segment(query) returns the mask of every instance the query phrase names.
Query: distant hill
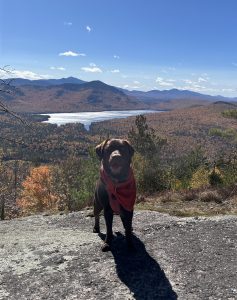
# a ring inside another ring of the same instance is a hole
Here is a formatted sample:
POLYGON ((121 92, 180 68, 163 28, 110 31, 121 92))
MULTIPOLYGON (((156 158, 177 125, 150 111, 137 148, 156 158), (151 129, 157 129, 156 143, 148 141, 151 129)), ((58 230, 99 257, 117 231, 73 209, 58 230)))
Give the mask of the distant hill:
POLYGON ((185 100, 183 99, 197 100, 212 101, 210 102, 217 101, 237 101, 237 98, 230 98, 217 95, 218 96, 213 96, 199 93, 187 90, 171 89, 169 90, 153 90, 145 92, 144 91, 140 91, 132 90, 134 91, 123 90, 126 94, 130 96, 134 96, 144 101, 151 102, 156 102, 157 100, 161 100, 163 101, 180 99, 185 100))
POLYGON ((73 84, 81 84, 85 83, 85 81, 78 79, 74 77, 67 77, 69 78, 53 79, 47 79, 31 80, 19 78, 8 79, 7 81, 10 81, 12 86, 17 86, 15 87, 23 86, 27 85, 27 86, 31 85, 36 86, 44 86, 59 85, 68 83, 73 84))
POLYGON ((141 109, 145 109, 149 107, 141 101, 133 97, 128 96, 122 91, 112 86, 106 84, 100 81, 93 81, 79 84, 67 83, 52 85, 19 85, 16 87, 10 87, 11 93, 2 95, 6 104, 11 106, 14 111, 19 112, 45 113, 54 112, 68 112, 91 111, 114 110, 141 109))
POLYGON ((7 105, 9 104, 13 110, 20 112, 39 112, 43 113, 52 112, 69 112, 90 111, 113 110, 144 109, 170 110, 178 108, 193 107, 220 101, 224 102, 237 101, 237 98, 230 98, 219 96, 211 96, 187 90, 180 90, 176 89, 166 90, 153 90, 145 92, 141 91, 130 91, 112 86, 106 84, 100 81, 94 81, 88 82, 72 77, 66 78, 41 80, 30 80, 19 78, 11 79, 11 85, 9 86, 10 94, 3 94, 1 95, 7 105))
POLYGON ((235 107, 237 106, 237 101, 236 103, 234 102, 218 101, 217 101, 212 104, 214 105, 226 105, 230 107, 228 108, 235 107))

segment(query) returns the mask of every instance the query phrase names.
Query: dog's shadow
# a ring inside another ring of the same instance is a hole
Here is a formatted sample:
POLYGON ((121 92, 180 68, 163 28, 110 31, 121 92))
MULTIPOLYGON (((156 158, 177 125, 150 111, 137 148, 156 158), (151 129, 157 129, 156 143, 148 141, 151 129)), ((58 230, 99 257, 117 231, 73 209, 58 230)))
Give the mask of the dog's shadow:
MULTIPOLYGON (((140 239, 134 235, 133 238, 135 249, 135 251, 128 251, 126 244, 125 237, 119 232, 117 232, 112 244, 111 248, 111 252, 114 257, 117 273, 119 278, 130 290, 133 293, 133 297, 138 300, 151 300, 155 299, 164 300, 169 300, 177 299, 177 294, 173 290, 171 285, 163 270, 159 266, 158 262, 149 255, 144 245, 140 239)), ((104 240, 105 236, 102 234, 100 234, 100 238, 104 240)))

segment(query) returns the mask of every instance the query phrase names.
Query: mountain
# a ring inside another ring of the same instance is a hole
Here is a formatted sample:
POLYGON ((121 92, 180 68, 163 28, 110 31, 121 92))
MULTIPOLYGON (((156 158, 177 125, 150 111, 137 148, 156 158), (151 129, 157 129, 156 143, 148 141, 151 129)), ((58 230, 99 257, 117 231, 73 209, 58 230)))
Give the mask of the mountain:
POLYGON ((74 77, 67 77, 69 78, 53 79, 47 79, 31 80, 19 78, 15 78, 9 79, 6 81, 10 81, 12 86, 18 87, 27 85, 28 86, 49 86, 53 85, 70 84, 81 84, 85 83, 85 81, 78 79, 74 77))
POLYGON ((230 98, 219 96, 211 96, 187 90, 180 90, 176 89, 166 90, 152 90, 147 92, 139 91, 130 91, 114 87, 97 80, 97 81, 86 82, 73 77, 67 77, 69 78, 41 80, 30 80, 18 78, 12 80, 9 89, 11 93, 2 93, 1 96, 12 109, 19 112, 37 112, 41 113, 58 112, 69 112, 90 111, 113 110, 145 109, 166 110, 204 105, 218 101, 230 102, 231 101, 237 101, 237 98, 230 98))
POLYGON ((91 111, 114 110, 141 109, 146 109, 149 107, 141 101, 133 97, 128 96, 122 91, 112 86, 106 84, 100 81, 93 81, 79 84, 70 83, 66 83, 54 85, 20 85, 10 87, 11 93, 9 94, 1 94, 6 104, 11 107, 11 109, 17 112, 46 113, 53 112, 68 112, 91 111))
POLYGON ((123 88, 124 93, 128 94, 127 95, 136 97, 144 101, 152 102, 156 102, 158 100, 163 100, 163 101, 179 99, 192 99, 208 101, 236 101, 237 99, 237 98, 230 98, 217 95, 218 96, 213 96, 199 93, 187 90, 172 89, 168 90, 156 90, 146 91, 148 92, 134 90, 132 91, 124 90, 123 88))

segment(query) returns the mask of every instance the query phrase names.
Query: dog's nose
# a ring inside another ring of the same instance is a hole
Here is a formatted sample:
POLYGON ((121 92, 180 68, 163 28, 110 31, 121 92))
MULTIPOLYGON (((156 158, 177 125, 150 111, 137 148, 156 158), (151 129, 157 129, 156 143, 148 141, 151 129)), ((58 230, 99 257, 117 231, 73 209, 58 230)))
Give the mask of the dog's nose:
POLYGON ((111 155, 112 158, 119 157, 121 157, 121 153, 117 150, 116 150, 112 152, 111 155))
POLYGON ((113 151, 110 156, 110 159, 109 160, 110 164, 120 163, 122 159, 122 156, 120 152, 116 150, 117 151, 113 151))

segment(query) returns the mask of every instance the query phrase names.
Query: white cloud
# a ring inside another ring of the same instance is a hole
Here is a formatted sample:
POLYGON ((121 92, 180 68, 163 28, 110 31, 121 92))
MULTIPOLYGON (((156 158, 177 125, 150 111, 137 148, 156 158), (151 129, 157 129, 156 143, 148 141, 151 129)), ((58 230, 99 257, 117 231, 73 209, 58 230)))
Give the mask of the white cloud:
POLYGON ((206 83, 208 82, 210 78, 208 77, 206 73, 202 74, 202 75, 198 77, 193 79, 194 80, 186 79, 181 79, 181 82, 183 82, 187 85, 189 85, 187 89, 193 88, 198 89, 196 88, 204 89, 204 87, 203 86, 199 86, 201 85, 199 84, 206 83))
POLYGON ((138 81, 133 81, 134 84, 140 84, 140 82, 138 81))
POLYGON ((91 27, 87 25, 86 28, 87 31, 90 32, 91 32, 92 28, 91 27))
POLYGON ((127 84, 122 87, 125 89, 133 90, 137 89, 141 89, 141 86, 136 86, 138 85, 133 86, 135 85, 129 85, 127 84))
POLYGON ((22 78, 32 80, 42 79, 46 79, 50 78, 50 75, 42 75, 35 73, 31 71, 25 70, 7 70, 10 72, 1 71, 0 69, 0 77, 7 78, 22 78))
POLYGON ((119 59, 121 58, 117 55, 113 55, 113 56, 115 59, 119 59))
POLYGON ((234 92, 235 90, 236 89, 228 88, 222 88, 221 91, 224 92, 234 92))
POLYGON ((166 67, 162 69, 161 72, 166 74, 170 72, 171 70, 171 72, 176 71, 176 68, 174 67, 166 67))
POLYGON ((191 85, 187 85, 187 86, 180 87, 180 89, 185 90, 189 90, 197 92, 204 92, 202 91, 207 90, 207 88, 196 83, 192 83, 191 85))
POLYGON ((187 84, 193 84, 193 81, 192 81, 188 79, 183 79, 180 81, 182 81, 187 84))
POLYGON ((102 70, 98 67, 83 67, 80 69, 86 72, 97 73, 102 73, 102 70))
POLYGON ((199 83, 203 82, 207 82, 207 79, 203 78, 204 77, 199 77, 198 80, 199 83))
POLYGON ((59 70, 64 71, 67 70, 63 67, 57 67, 51 66, 50 69, 53 70, 59 70))
POLYGON ((86 54, 82 53, 78 53, 68 50, 70 51, 62 52, 64 53, 59 53, 59 56, 68 56, 66 57, 70 56, 74 57, 81 56, 86 56, 86 54))
POLYGON ((64 22, 64 25, 67 26, 72 26, 72 22, 64 22))
POLYGON ((161 86, 165 86, 169 87, 173 86, 173 83, 171 83, 175 81, 171 79, 168 79, 166 80, 161 77, 157 77, 156 82, 161 86))
POLYGON ((102 71, 98 66, 97 68, 96 64, 91 62, 89 65, 89 67, 83 67, 80 69, 86 72, 95 73, 102 73, 102 71))
POLYGON ((118 69, 113 69, 115 70, 111 70, 111 73, 120 73, 120 70, 118 69))
POLYGON ((198 89, 202 90, 207 88, 196 83, 194 83, 193 86, 193 88, 198 90, 198 89))

